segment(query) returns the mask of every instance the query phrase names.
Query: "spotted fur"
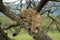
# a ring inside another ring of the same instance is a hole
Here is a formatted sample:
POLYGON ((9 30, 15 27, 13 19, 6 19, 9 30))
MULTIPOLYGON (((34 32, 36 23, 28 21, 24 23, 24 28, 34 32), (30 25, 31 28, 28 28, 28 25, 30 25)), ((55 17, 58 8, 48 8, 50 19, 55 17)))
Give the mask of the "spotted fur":
POLYGON ((28 26, 31 26, 31 32, 36 32, 37 34, 38 30, 37 29, 41 27, 42 27, 43 24, 41 15, 35 10, 31 9, 29 9, 21 11, 20 16, 24 21, 31 23, 32 24, 28 26))

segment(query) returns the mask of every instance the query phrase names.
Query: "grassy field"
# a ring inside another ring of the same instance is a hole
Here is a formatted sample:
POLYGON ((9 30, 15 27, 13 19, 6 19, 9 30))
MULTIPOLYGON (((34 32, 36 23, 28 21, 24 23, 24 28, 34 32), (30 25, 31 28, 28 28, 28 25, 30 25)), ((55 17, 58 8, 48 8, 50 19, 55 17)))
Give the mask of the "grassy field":
MULTIPOLYGON (((12 38, 16 39, 17 40, 35 40, 26 32, 22 31, 22 32, 17 35, 18 36, 13 37, 12 34, 13 33, 8 33, 9 37, 12 38)), ((48 32, 47 34, 54 40, 60 40, 60 32, 56 31, 54 32, 48 32)), ((1 21, 3 26, 5 26, 6 22, 8 25, 8 23, 12 23, 12 20, 11 20, 5 16, 4 17, 0 16, 0 21, 1 21), (7 22, 7 20, 8 20, 8 21, 7 22)), ((48 23, 45 22, 46 26, 48 23)))
POLYGON ((60 32, 56 32, 52 33, 53 32, 48 32, 48 35, 54 40, 60 40, 60 32))
POLYGON ((35 40, 26 32, 22 32, 20 33, 16 36, 14 37, 11 35, 9 35, 9 37, 17 40, 35 40))
MULTIPOLYGON (((29 34, 25 32, 23 32, 19 33, 17 36, 13 37, 12 35, 9 35, 10 38, 13 38, 17 40, 34 40, 29 34)), ((60 40, 60 33, 58 32, 53 32, 55 33, 50 32, 46 33, 54 40, 60 40)))

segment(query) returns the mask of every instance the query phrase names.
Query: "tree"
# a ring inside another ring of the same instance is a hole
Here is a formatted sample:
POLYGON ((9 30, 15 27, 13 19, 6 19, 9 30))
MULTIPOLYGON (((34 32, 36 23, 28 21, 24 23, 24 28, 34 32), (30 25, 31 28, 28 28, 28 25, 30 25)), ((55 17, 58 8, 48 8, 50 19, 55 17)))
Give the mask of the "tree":
MULTIPOLYGON (((14 13, 14 12, 10 12, 9 8, 6 7, 6 6, 3 5, 3 2, 2 2, 3 0, 0 0, 0 12, 1 12, 8 17, 11 18, 12 20, 15 20, 18 24, 16 24, 16 26, 20 26, 26 29, 26 30, 28 30, 27 26, 24 21, 21 17, 14 13), (4 10, 3 10, 4 9, 4 10)), ((32 35, 34 35, 34 36, 31 37, 35 38, 35 40, 53 40, 48 35, 45 34, 43 30, 41 31, 40 29, 38 34, 35 34, 35 35, 33 34, 32 35)), ((36 9, 34 8, 37 12, 40 12, 46 3, 50 0, 41 0, 41 2, 39 4, 36 9)), ((29 7, 31 7, 30 3, 31 4, 31 1, 29 1, 29 4, 28 3, 27 10, 29 7)), ((56 20, 49 16, 52 19, 55 21, 56 20)), ((7 29, 11 28, 10 26, 7 29)), ((22 0, 21 3, 22 3, 22 0)), ((30 34, 30 31, 29 31, 30 34)), ((22 4, 21 4, 22 5, 22 4)), ((34 5, 35 6, 35 5, 34 5)), ((22 6, 21 6, 22 7, 22 6)), ((29 23, 29 22, 28 22, 29 23)), ((41 28, 42 29, 42 28, 41 28)), ((30 35, 31 35, 31 34, 30 35)))

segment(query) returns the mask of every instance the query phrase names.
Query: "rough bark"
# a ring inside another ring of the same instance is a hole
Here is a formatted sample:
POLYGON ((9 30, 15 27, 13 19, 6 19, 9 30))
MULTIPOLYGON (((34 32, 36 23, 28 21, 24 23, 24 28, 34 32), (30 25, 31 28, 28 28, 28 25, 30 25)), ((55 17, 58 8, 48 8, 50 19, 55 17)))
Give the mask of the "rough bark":
POLYGON ((1 22, 0 24, 0 40, 11 40, 4 31, 1 27, 1 22))
POLYGON ((36 9, 38 11, 36 12, 40 12, 44 6, 49 0, 41 0, 36 9))
POLYGON ((60 0, 41 0, 36 9, 39 13, 40 12, 44 6, 44 4, 45 6, 48 1, 60 2, 60 0))
POLYGON ((0 40, 11 40, 4 31, 0 26, 0 40))

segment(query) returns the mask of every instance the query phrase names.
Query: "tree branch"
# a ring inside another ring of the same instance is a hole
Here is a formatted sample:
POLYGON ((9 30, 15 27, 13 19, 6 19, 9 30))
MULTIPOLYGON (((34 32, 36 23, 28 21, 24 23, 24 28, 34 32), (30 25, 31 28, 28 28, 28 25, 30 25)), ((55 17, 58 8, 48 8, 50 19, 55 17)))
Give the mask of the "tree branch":
MULTIPOLYGON (((0 0, 0 12, 1 12, 13 20, 15 20, 16 22, 18 22, 19 25, 22 27, 23 26, 24 28, 28 30, 29 25, 27 26, 20 16, 17 15, 14 12, 10 12, 10 10, 4 6, 2 0, 0 0)), ((51 40, 51 38, 49 36, 46 36, 46 34, 43 32, 43 30, 41 31, 42 28, 39 29, 37 31, 40 33, 36 34, 37 36, 34 37, 38 38, 38 40, 41 40, 42 39, 42 40, 51 40)), ((48 1, 48 0, 43 0, 41 1, 41 6, 38 7, 39 9, 37 10, 39 12, 45 4, 45 3, 47 3, 46 1, 48 1), (40 8, 39 7, 40 7, 40 8)), ((37 39, 34 39, 37 40, 37 39)), ((30 31, 29 31, 31 33, 30 31)))
POLYGON ((44 6, 49 0, 41 0, 36 9, 38 11, 36 12, 40 12, 44 6))
POLYGON ((1 22, 0 24, 0 40, 11 40, 4 31, 1 27, 1 22))

